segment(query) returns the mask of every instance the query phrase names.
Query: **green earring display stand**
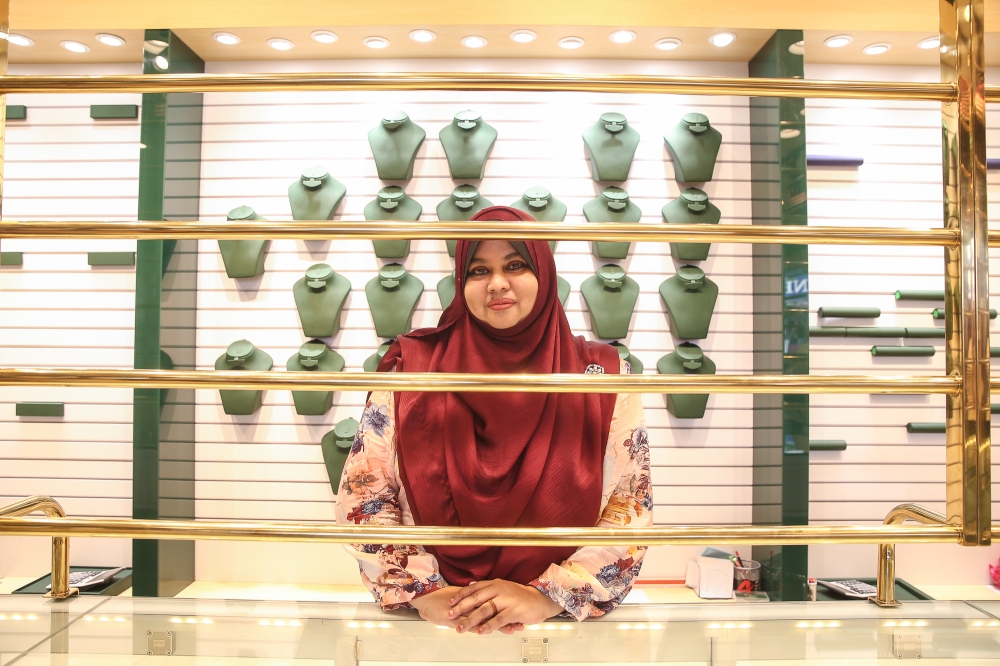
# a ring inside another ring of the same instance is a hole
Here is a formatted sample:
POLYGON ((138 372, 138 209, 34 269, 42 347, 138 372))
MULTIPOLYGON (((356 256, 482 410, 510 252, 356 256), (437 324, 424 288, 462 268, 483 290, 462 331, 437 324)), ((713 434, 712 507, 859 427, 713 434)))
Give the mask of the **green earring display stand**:
POLYGON ((363 370, 366 372, 376 372, 378 365, 394 340, 389 340, 378 347, 375 353, 368 357, 363 363, 363 370))
POLYGON ((705 276, 704 270, 694 266, 686 265, 680 267, 675 275, 661 283, 659 292, 667 307, 669 328, 674 337, 685 340, 704 339, 708 334, 712 316, 718 295, 718 286, 705 276))
MULTIPOLYGON (((239 340, 229 345, 225 353, 218 358, 215 363, 215 370, 270 371, 274 362, 268 354, 258 349, 250 342, 246 340, 239 340)), ((251 415, 261 408, 262 401, 262 390, 219 390, 225 414, 233 415, 251 415)))
POLYGON ((816 315, 820 318, 879 318, 881 314, 880 308, 870 307, 819 307, 816 315))
MULTIPOLYGON (((442 309, 447 309, 454 299, 456 290, 454 271, 440 280, 437 284, 436 289, 438 294, 442 309)), ((565 306, 571 291, 571 284, 560 276, 557 276, 557 287, 559 300, 563 306, 565 306)))
POLYGON ((931 346, 873 346, 871 349, 871 356, 888 357, 930 357, 935 355, 935 348, 931 346))
MULTIPOLYGON (((562 222, 565 218, 568 210, 566 204, 553 197, 547 188, 539 186, 534 186, 526 189, 522 197, 512 203, 511 207, 529 213, 536 221, 553 222, 562 222)), ((557 241, 549 241, 550 248, 554 253, 557 241)))
MULTIPOLYGON (((686 188, 679 197, 663 206, 661 213, 665 221, 670 224, 719 224, 721 217, 721 210, 710 202, 708 196, 703 190, 696 188, 686 188)), ((707 259, 711 247, 711 243, 687 243, 671 242, 669 246, 671 255, 675 260, 684 261, 703 261, 707 259)))
POLYGON ((946 433, 946 424, 943 422, 912 422, 907 424, 906 428, 908 433, 933 434, 942 434, 946 433))
MULTIPOLYGON (((219 240, 218 243, 228 277, 233 278, 249 278, 263 275, 265 259, 270 240, 219 240)), ((230 211, 226 218, 231 221, 261 221, 266 219, 257 214, 250 206, 240 206, 230 211)))
POLYGON ((346 460, 352 448, 359 426, 358 421, 352 418, 347 418, 337 423, 322 439, 320 444, 323 457, 333 491, 335 496, 339 490, 340 480, 346 460))
POLYGON ((626 361, 630 364, 633 374, 642 374, 644 370, 644 364, 638 358, 631 354, 628 347, 618 341, 610 343, 618 352, 620 358, 626 361))
MULTIPOLYGON (((286 364, 286 370, 325 373, 340 372, 344 369, 345 361, 343 357, 326 346, 322 341, 313 339, 303 344, 295 355, 289 358, 286 364)), ((333 391, 291 391, 295 410, 298 415, 322 415, 327 413, 332 406, 333 391)))
MULTIPOLYGON (((627 191, 619 187, 608 187, 603 190, 601 195, 587 202, 583 207, 584 215, 588 222, 639 222, 641 215, 641 210, 630 199, 627 191)), ((627 258, 631 243, 625 242, 603 242, 597 241, 591 243, 593 255, 599 258, 608 259, 623 259, 627 258)))
POLYGON ((846 440, 809 440, 809 451, 843 451, 847 449, 847 444, 846 440))
POLYGON ((684 114, 681 121, 663 136, 674 165, 676 182, 707 182, 712 180, 716 161, 722 140, 722 134, 710 125, 708 117, 700 113, 684 114))
POLYGON ((376 335, 381 338, 395 338, 410 332, 413 313, 424 289, 423 283, 404 268, 401 264, 393 263, 382 267, 378 275, 367 283, 365 289, 370 311, 374 322, 376 335))
POLYGON ((631 319, 639 293, 639 285, 633 279, 628 277, 624 269, 614 264, 607 264, 599 269, 597 274, 586 279, 581 286, 581 292, 591 316, 591 330, 599 339, 621 339, 627 336, 631 319))
MULTIPOLYGON (((422 212, 422 206, 417 202, 406 195, 402 188, 395 186, 388 186, 379 190, 376 198, 367 204, 364 209, 365 220, 417 220, 422 212)), ((409 254, 410 240, 396 240, 386 241, 372 240, 373 245, 376 256, 380 258, 404 258, 409 254)))
POLYGON ((327 220, 331 219, 346 193, 346 186, 330 176, 328 170, 320 165, 304 169, 299 179, 291 184, 288 189, 288 198, 294 220, 327 220))
POLYGON ((375 161, 379 179, 384 180, 408 180, 412 178, 415 158, 427 132, 411 121, 405 112, 395 111, 384 115, 379 125, 369 131, 368 139, 375 161))
MULTIPOLYGON (((708 357, 704 353, 698 345, 691 343, 681 343, 671 353, 661 357, 657 363, 657 370, 659 374, 670 374, 674 375, 693 374, 711 375, 716 373, 716 364, 708 357)), ((699 419, 704 417, 709 396, 708 394, 667 394, 667 406, 668 412, 678 418, 693 419, 699 419)))
MULTIPOLYGON (((943 320, 945 317, 945 308, 935 308, 932 312, 932 317, 937 320, 943 320)), ((996 319, 998 315, 998 311, 995 309, 989 309, 989 316, 991 320, 996 319)))
POLYGON ((292 291, 304 335, 311 338, 331 337, 339 333, 341 313, 347 297, 351 289, 350 281, 333 271, 331 266, 321 263, 310 266, 306 271, 305 276, 294 283, 292 291))
POLYGON ((894 295, 896 300, 909 300, 944 301, 944 290, 897 290, 894 295))
POLYGON ((452 122, 440 131, 439 138, 446 154, 452 179, 473 179, 478 180, 483 178, 486 162, 497 138, 498 134, 494 128, 483 121, 481 116, 478 112, 467 110, 456 113, 452 122))
POLYGON ((599 120, 583 132, 583 138, 589 159, 592 177, 596 181, 624 182, 628 179, 632 161, 640 139, 639 133, 629 125, 625 116, 621 113, 609 112, 601 115, 599 120))
MULTIPOLYGON (((460 185, 454 189, 450 197, 440 202, 435 209, 439 221, 467 221, 482 209, 493 205, 490 201, 481 196, 477 188, 471 185, 460 185)), ((448 240, 446 243, 449 256, 454 257, 457 244, 457 240, 448 240)))

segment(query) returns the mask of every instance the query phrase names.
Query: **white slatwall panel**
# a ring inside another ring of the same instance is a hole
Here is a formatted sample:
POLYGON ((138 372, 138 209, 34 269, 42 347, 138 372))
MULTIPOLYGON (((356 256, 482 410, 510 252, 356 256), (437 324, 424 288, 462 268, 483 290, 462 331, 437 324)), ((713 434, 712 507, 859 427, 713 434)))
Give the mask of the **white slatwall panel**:
MULTIPOLYGON (((42 367, 47 366, 129 368, 133 367, 134 275, 133 267, 89 267, 87 251, 135 251, 135 241, 64 241, 12 239, 3 241, 3 251, 24 251, 24 265, 0 267, 0 365, 8 367, 42 367)), ((131 517, 132 391, 128 389, 18 388, 0 388, 0 504, 29 495, 46 494, 58 497, 69 514, 82 516, 131 517), (15 417, 16 401, 65 402, 65 418, 15 417)), ((140 104, 141 95, 9 95, 7 104, 26 104, 28 120, 7 123, 3 211, 6 219, 136 219, 139 146, 139 121, 94 121, 89 116, 90 104, 140 104)), ((48 558, 47 539, 0 538, 0 575, 37 575, 48 558)), ((128 540, 73 539, 72 564, 126 564, 132 559, 128 540)), ((11 66, 11 74, 139 73, 139 66, 99 65, 81 67, 11 66)))

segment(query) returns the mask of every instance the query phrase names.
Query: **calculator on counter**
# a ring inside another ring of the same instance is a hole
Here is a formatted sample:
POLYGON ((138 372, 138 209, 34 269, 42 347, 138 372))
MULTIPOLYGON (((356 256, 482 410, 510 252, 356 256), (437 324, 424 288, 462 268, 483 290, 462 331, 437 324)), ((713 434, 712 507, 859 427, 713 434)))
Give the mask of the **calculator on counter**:
MULTIPOLYGON (((70 573, 69 578, 69 587, 81 589, 98 586, 109 582, 120 572, 126 567, 119 567, 114 569, 79 571, 70 573)), ((51 584, 45 587, 51 590, 51 584)))
POLYGON ((863 599, 876 595, 877 591, 876 587, 870 584, 862 582, 858 580, 850 579, 852 580, 834 581, 829 581, 817 580, 816 582, 824 587, 845 597, 863 599))

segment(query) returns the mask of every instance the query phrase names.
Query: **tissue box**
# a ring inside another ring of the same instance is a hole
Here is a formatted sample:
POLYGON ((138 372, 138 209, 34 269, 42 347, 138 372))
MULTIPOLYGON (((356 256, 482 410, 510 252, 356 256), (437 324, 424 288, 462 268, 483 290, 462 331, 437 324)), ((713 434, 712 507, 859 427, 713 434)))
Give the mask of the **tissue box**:
POLYGON ((687 586, 695 590, 699 597, 705 599, 733 599, 733 589, 734 567, 730 560, 711 557, 700 556, 694 561, 689 562, 685 582, 687 586))

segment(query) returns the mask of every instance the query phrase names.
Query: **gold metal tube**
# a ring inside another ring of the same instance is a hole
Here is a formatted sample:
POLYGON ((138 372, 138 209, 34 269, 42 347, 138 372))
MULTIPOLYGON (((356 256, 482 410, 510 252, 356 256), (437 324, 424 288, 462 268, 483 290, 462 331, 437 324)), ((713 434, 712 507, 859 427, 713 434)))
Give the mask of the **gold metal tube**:
MULTIPOLYGON (((69 587, 69 538, 64 536, 53 536, 51 550, 52 573, 50 591, 43 596, 58 599, 64 599, 79 593, 78 589, 69 587)), ((12 518, 26 515, 35 512, 42 512, 51 518, 65 518, 66 514, 60 504, 51 497, 43 496, 33 496, 0 508, 0 517, 7 517, 12 518)))
POLYGON ((144 221, 130 222, 108 221, 18 221, 2 220, 0 224, 0 238, 123 239, 155 238, 160 239, 290 239, 313 240, 338 239, 381 239, 385 240, 486 238, 509 239, 626 241, 641 242, 712 242, 802 244, 931 246, 958 246, 959 231, 950 229, 908 229, 873 227, 854 227, 723 225, 616 223, 571 224, 544 222, 517 223, 490 221, 460 222, 372 221, 144 221))
POLYGON ((956 394, 962 382, 955 376, 927 376, 707 375, 620 375, 432 373, 383 373, 349 372, 334 373, 294 372, 151 370, 73 369, 0 369, 0 386, 26 385, 41 386, 115 387, 273 390, 354 391, 384 390, 426 392, 522 392, 545 393, 688 393, 692 394, 753 393, 799 394, 813 393, 842 394, 956 394))
POLYGON ((165 74, 152 77, 140 75, 113 75, 91 76, 69 75, 0 76, 0 93, 118 93, 318 91, 429 90, 567 91, 607 93, 634 93, 871 99, 925 101, 949 101, 956 97, 955 87, 946 83, 839 81, 729 77, 695 77, 601 74, 588 74, 403 72, 399 73, 269 73, 247 74, 165 74))

